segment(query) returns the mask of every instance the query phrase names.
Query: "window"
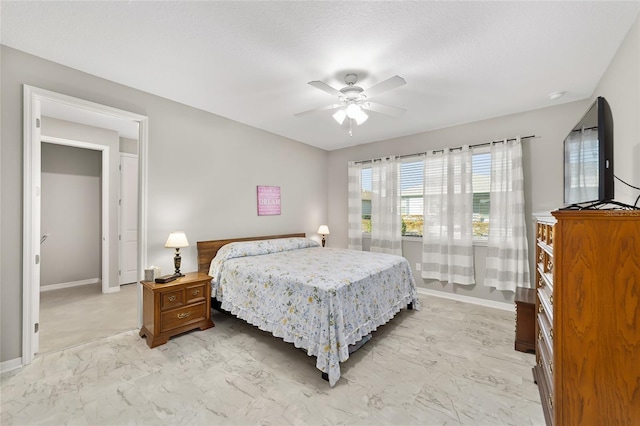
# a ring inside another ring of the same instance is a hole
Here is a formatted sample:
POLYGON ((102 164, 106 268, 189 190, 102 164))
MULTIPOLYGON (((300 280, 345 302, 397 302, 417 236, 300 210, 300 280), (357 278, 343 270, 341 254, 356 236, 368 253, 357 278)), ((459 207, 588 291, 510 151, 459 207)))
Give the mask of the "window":
POLYGON ((371 233, 371 202, 372 180, 372 168, 362 168, 361 174, 362 194, 362 232, 367 233, 371 233))
MULTIPOLYGON (((400 175, 402 231, 402 236, 422 236, 423 230, 423 159, 414 157, 402 161, 400 175)), ((489 225, 489 203, 491 158, 489 148, 476 149, 473 154, 472 164, 473 206, 473 236, 475 241, 485 241, 488 235, 489 225)), ((361 174, 362 190, 362 232, 371 233, 371 208, 372 168, 368 168, 362 168, 361 174)))
POLYGON ((488 238, 489 226, 490 175, 491 169, 491 156, 488 148, 482 149, 475 149, 473 154, 472 165, 473 208, 473 234, 474 240, 484 241, 488 238))
POLYGON ((422 159, 417 160, 414 159, 402 162, 400 174, 402 233, 403 236, 422 236, 423 230, 423 163, 422 159))

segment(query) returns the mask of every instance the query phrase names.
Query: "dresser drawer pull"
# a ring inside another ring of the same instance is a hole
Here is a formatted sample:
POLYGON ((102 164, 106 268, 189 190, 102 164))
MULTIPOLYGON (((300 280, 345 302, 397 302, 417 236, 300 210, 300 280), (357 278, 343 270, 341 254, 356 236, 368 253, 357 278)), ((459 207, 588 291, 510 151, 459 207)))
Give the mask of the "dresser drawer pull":
POLYGON ((551 329, 549 333, 550 334, 550 338, 553 339, 553 329, 551 329))
POLYGON ((544 256, 544 252, 540 251, 542 252, 539 253, 538 259, 541 263, 543 260, 544 256))
POLYGON ((549 361, 549 368, 551 372, 552 374, 553 372, 553 362, 551 361, 549 361))
POLYGON ((174 302, 176 300, 176 296, 174 295, 170 296, 169 295, 168 299, 170 302, 174 302))
POLYGON ((541 278, 539 278, 539 283, 538 281, 539 287, 544 287, 545 285, 545 281, 541 278))
POLYGON ((553 401, 551 396, 548 397, 549 407, 552 408, 553 408, 553 401))
POLYGON ((538 340, 541 340, 542 338, 542 332, 543 331, 539 330, 538 335, 538 340))
POLYGON ((199 290, 194 290, 192 294, 193 296, 197 296, 199 294, 199 290))
POLYGON ((180 313, 177 315, 178 319, 184 319, 189 317, 191 313, 190 311, 188 312, 180 313))
POLYGON ((539 305, 538 308, 538 312, 542 314, 543 312, 544 314, 544 307, 541 305, 539 305))
POLYGON ((550 295, 550 304, 553 305, 553 295, 550 295))
POLYGON ((553 268, 553 263, 552 261, 548 261, 547 264, 547 268, 550 272, 553 268))

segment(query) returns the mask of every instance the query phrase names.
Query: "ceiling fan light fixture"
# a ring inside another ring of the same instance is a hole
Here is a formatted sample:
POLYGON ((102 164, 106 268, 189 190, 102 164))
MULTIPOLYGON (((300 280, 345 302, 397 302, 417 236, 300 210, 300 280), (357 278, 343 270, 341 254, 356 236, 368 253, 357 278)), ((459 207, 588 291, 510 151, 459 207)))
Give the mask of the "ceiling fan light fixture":
POLYGON ((359 113, 354 118, 356 121, 357 125, 360 125, 365 122, 368 118, 368 114, 366 114, 363 110, 359 108, 359 113))
POLYGON ((346 111, 346 115, 350 118, 354 119, 362 112, 361 108, 355 103, 351 103, 347 106, 346 111))
POLYGON ((340 109, 333 114, 333 118, 338 122, 338 124, 342 125, 347 115, 346 111, 344 109, 340 109))

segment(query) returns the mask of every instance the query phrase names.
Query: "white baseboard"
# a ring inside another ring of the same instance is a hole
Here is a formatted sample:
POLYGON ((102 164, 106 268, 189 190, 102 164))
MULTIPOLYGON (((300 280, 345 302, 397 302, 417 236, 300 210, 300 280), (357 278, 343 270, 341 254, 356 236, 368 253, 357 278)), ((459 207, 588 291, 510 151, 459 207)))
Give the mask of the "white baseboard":
POLYGON ((11 371, 22 367, 22 358, 20 357, 21 358, 17 358, 10 360, 0 362, 0 373, 3 373, 11 371))
POLYGON ((91 278, 93 279, 88 279, 71 282, 69 282, 40 286, 40 292, 44 292, 54 290, 79 286, 95 284, 99 283, 101 280, 98 278, 91 278))
POLYGON ((103 293, 115 293, 120 291, 120 286, 116 287, 108 287, 105 292, 104 290, 103 293))
POLYGON ((418 293, 438 297, 449 299, 457 301, 479 305, 512 312, 515 312, 515 304, 508 303, 489 300, 468 296, 453 293, 449 293, 435 290, 418 287, 417 289, 418 293))

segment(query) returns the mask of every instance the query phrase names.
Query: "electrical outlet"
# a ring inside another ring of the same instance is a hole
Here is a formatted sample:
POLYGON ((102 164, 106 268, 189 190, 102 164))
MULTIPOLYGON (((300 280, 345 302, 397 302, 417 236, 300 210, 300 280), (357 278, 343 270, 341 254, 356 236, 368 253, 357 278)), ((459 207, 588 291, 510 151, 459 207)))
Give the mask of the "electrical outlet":
POLYGON ((415 265, 415 269, 416 271, 420 271, 421 269, 421 263, 416 263, 415 265))

